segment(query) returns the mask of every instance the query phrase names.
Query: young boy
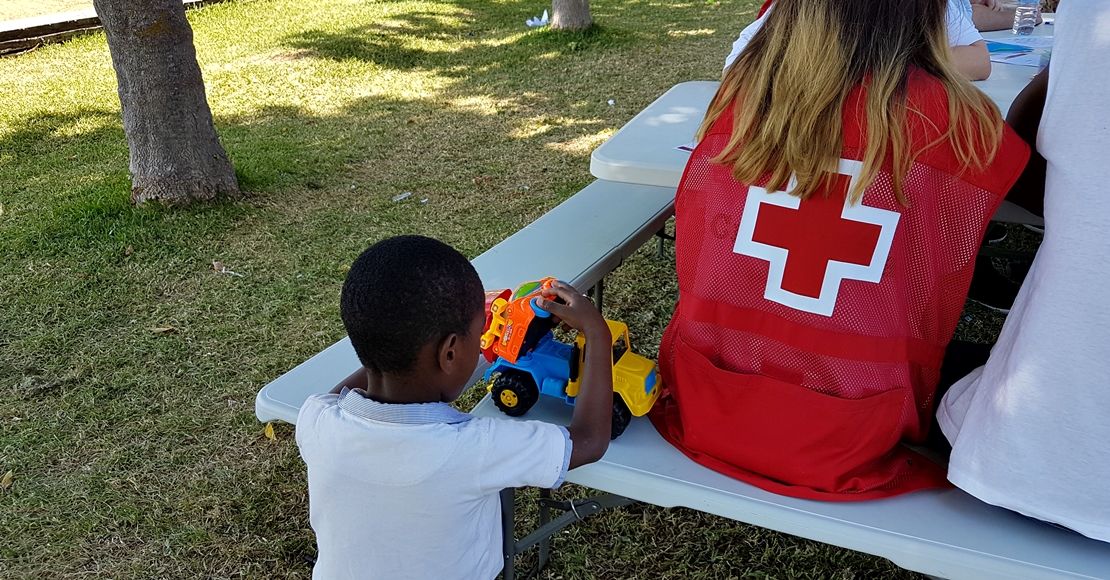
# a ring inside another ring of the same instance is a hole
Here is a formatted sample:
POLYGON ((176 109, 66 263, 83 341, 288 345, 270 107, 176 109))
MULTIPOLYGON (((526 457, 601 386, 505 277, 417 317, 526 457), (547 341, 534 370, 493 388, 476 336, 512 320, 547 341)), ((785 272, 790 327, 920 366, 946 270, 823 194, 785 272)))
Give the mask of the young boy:
MULTIPOLYGON (((319 553, 313 578, 493 579, 503 566, 499 490, 511 486, 559 487, 569 469, 599 460, 608 447, 612 402, 612 368, 610 348, 586 348, 583 380, 570 425, 566 428, 542 422, 473 417, 449 406, 467 387, 480 355, 479 340, 484 324, 484 291, 477 272, 462 254, 437 240, 418 236, 400 236, 371 245, 353 264, 342 289, 341 316, 363 367, 328 394, 313 395, 301 406, 295 437, 308 470, 311 524, 316 534, 319 553)), ((537 304, 584 334, 589 344, 610 345, 612 340, 604 319, 585 296, 558 282, 537 304)))

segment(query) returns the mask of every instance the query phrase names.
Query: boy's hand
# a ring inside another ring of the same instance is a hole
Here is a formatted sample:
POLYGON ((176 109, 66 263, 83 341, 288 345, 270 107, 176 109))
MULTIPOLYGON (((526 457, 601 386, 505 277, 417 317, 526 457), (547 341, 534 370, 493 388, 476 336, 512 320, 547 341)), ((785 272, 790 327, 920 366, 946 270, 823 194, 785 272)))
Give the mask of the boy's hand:
POLYGON ((543 297, 538 300, 537 304, 542 308, 577 330, 586 334, 588 340, 596 340, 600 342, 610 341, 611 337, 607 339, 601 332, 608 333, 608 326, 601 314, 588 297, 578 292, 572 286, 560 281, 554 281, 551 288, 542 291, 543 297), (557 297, 566 303, 561 304, 553 299, 557 297))

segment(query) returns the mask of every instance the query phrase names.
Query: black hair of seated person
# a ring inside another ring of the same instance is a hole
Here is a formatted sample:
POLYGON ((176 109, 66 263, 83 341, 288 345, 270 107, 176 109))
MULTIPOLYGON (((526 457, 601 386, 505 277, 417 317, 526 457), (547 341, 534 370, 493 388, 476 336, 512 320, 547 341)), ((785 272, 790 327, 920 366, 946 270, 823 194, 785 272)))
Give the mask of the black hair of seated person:
POLYGON ((364 367, 372 371, 401 374, 414 370, 419 352, 429 343, 441 340, 452 333, 466 337, 475 318, 484 306, 483 286, 475 269, 461 253, 443 242, 423 236, 405 235, 382 240, 365 250, 353 263, 344 283, 340 303, 341 317, 355 351, 364 367))

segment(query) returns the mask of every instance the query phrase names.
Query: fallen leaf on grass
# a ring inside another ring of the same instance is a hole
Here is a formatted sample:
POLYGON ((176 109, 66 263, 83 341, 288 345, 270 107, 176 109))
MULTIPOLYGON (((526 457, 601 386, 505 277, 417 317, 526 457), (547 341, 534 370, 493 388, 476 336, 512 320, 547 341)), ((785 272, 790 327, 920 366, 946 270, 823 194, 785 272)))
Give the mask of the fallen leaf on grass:
POLYGON ((134 251, 133 247, 130 244, 125 250, 124 252, 125 256, 130 256, 134 251))
POLYGON ((0 489, 7 490, 10 488, 14 479, 14 474, 12 469, 7 472, 0 479, 0 489))
POLYGON ((212 261, 212 265, 215 272, 219 274, 225 274, 232 275, 238 277, 244 277, 244 275, 227 269, 225 265, 220 262, 216 261, 212 261))
POLYGON ((150 331, 157 334, 176 334, 180 333, 180 329, 170 326, 164 327, 155 327, 149 328, 150 331))
POLYGON ((265 426, 264 430, 264 434, 268 439, 272 440, 276 440, 276 437, 272 423, 273 422, 268 422, 265 426))
POLYGON ((0 204, 0 215, 3 215, 4 211, 4 207, 3 204, 0 204))

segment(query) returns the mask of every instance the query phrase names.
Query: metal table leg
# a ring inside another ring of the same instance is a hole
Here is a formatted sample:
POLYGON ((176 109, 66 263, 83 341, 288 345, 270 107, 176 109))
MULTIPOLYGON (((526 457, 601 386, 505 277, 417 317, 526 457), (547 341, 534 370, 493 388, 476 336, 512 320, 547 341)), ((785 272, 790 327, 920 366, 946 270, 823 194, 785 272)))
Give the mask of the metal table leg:
POLYGON ((536 577, 546 563, 549 553, 549 543, 552 536, 571 524, 608 508, 619 507, 633 503, 631 499, 611 494, 604 494, 586 499, 567 501, 555 501, 550 498, 550 490, 541 490, 541 496, 539 500, 540 524, 538 528, 519 541, 515 541, 514 530, 515 509, 513 505, 516 489, 508 488, 501 491, 504 567, 503 580, 515 580, 515 556, 526 551, 534 546, 539 545, 539 561, 536 569, 529 573, 528 578, 536 577), (553 519, 550 518, 550 508, 561 509, 564 513, 553 519))

